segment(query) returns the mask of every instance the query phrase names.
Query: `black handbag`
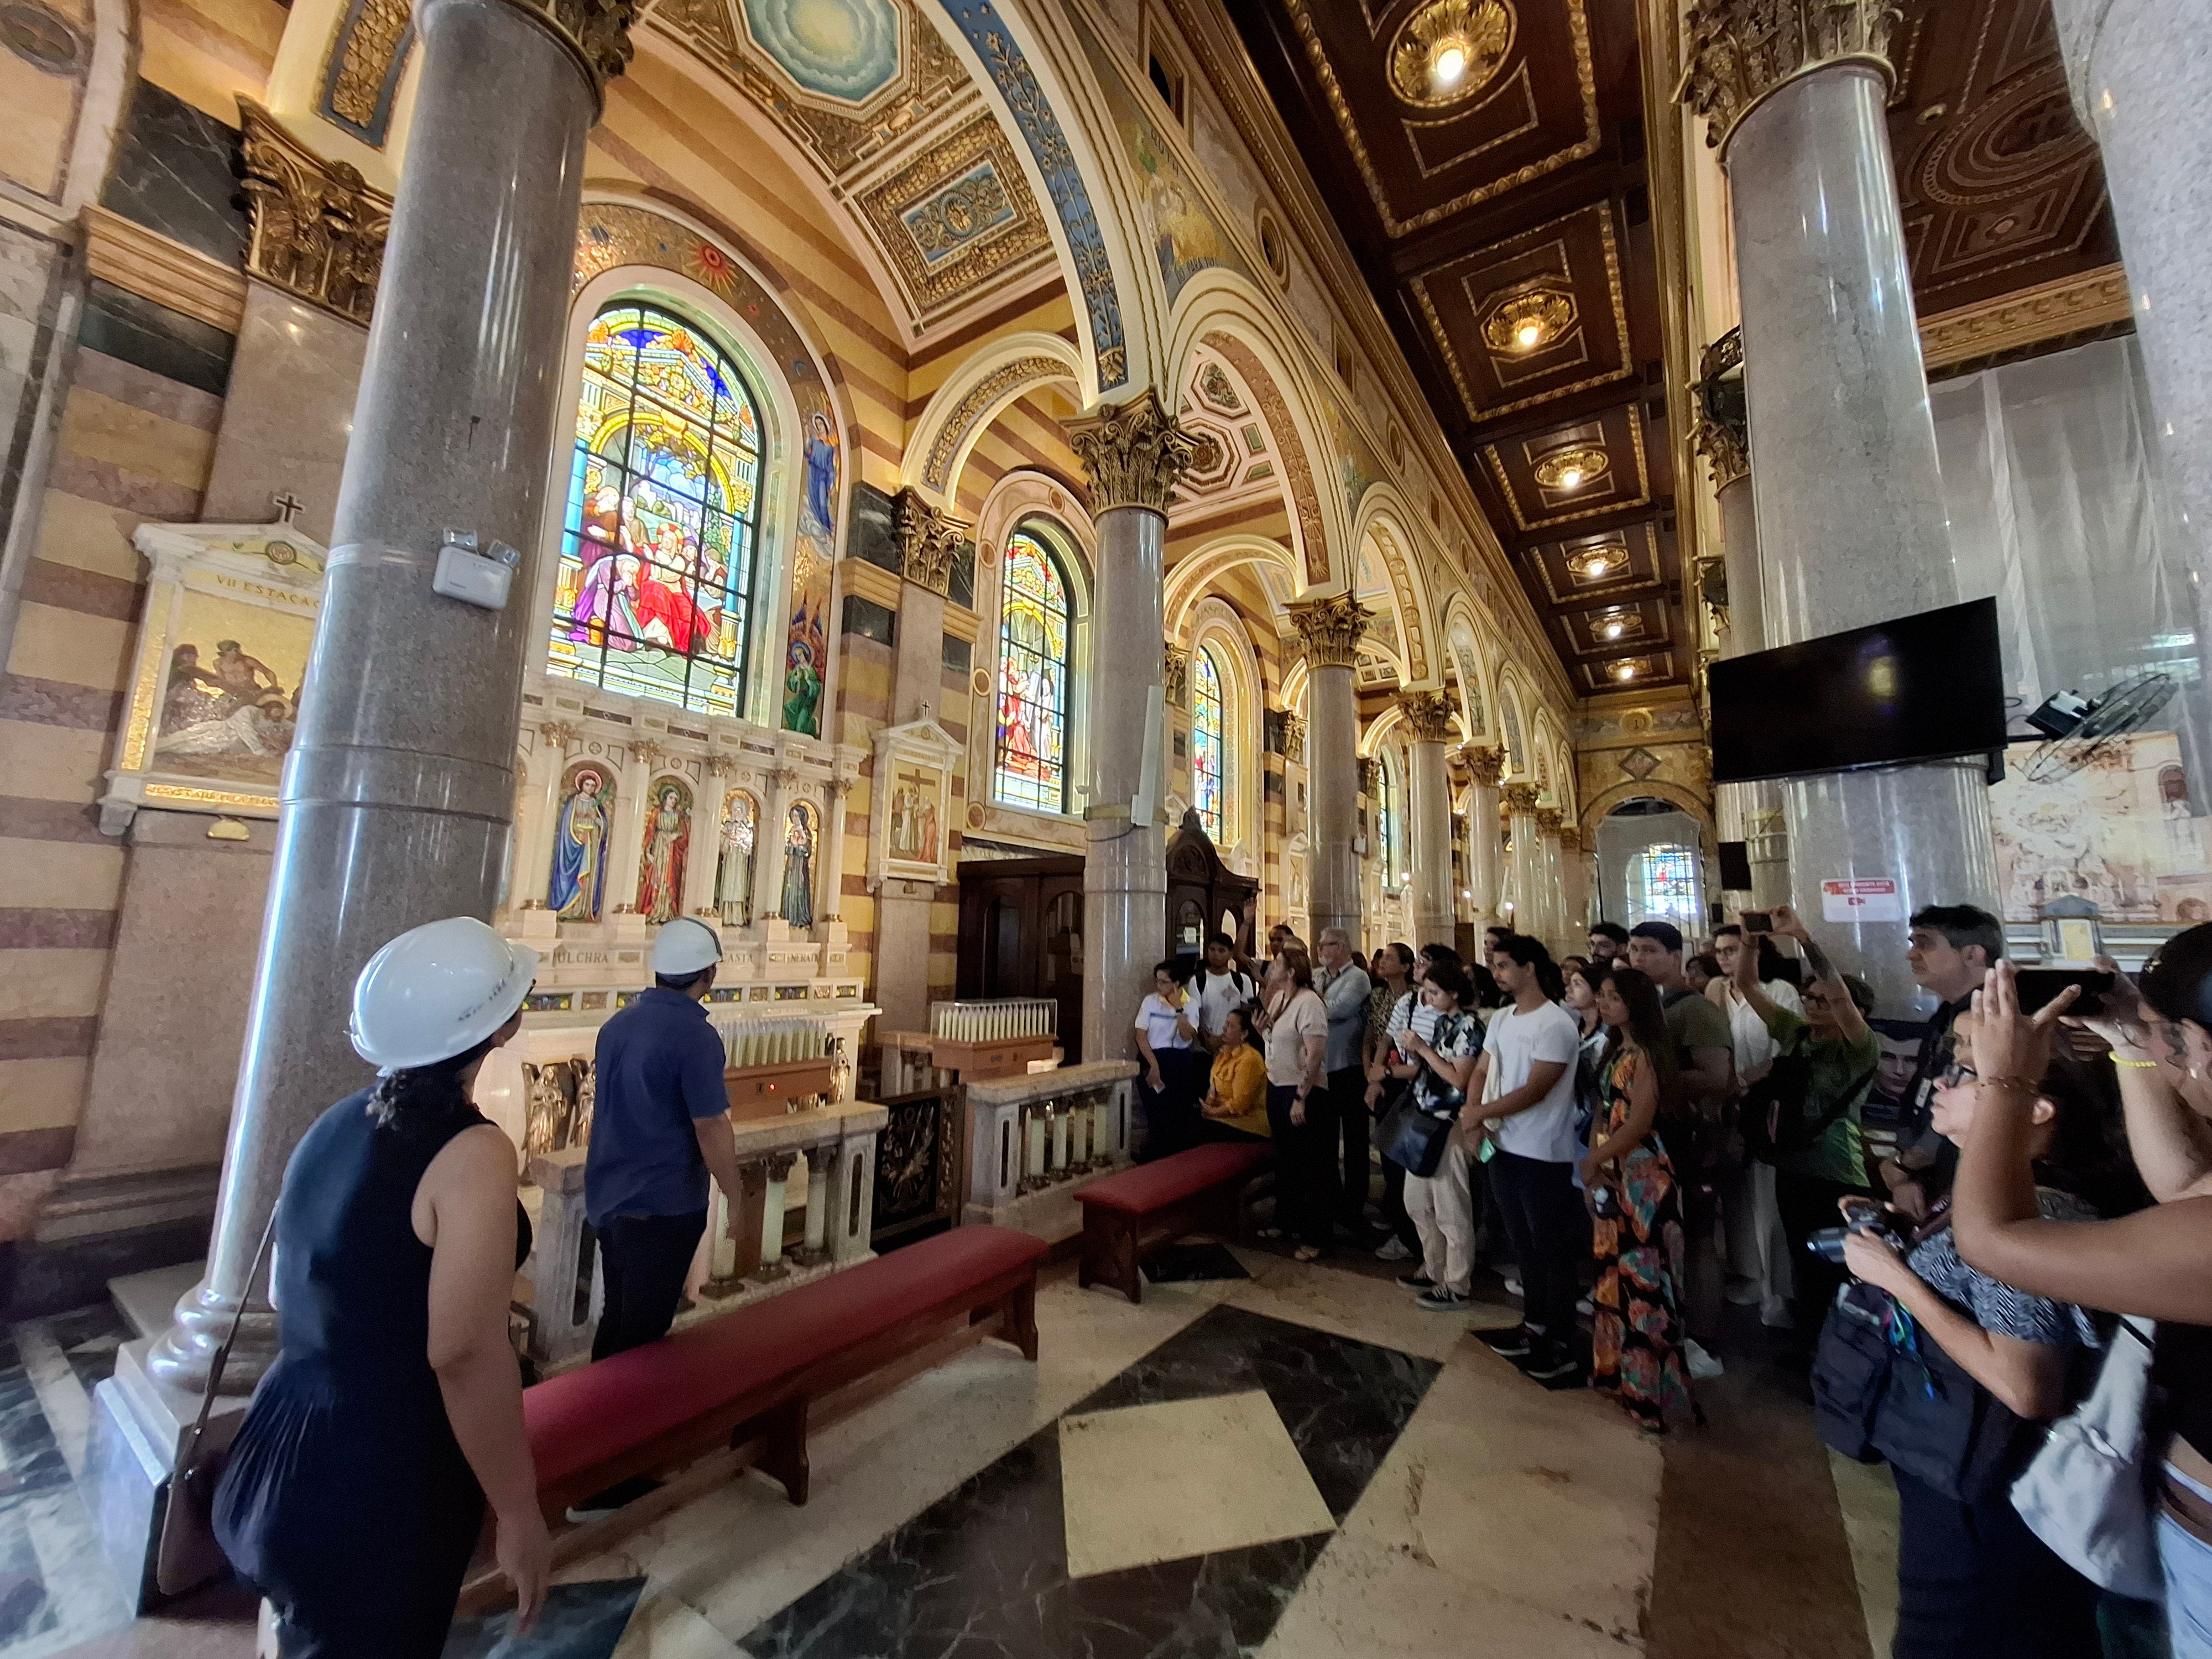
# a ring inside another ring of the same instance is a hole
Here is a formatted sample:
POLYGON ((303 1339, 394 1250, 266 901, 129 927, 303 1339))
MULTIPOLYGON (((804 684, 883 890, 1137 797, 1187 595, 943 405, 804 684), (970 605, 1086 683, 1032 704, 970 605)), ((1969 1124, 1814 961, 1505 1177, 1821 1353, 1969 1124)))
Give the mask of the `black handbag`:
POLYGON ((1414 1091, 1408 1089, 1395 1101, 1370 1130, 1370 1143, 1381 1155, 1412 1176, 1425 1178, 1432 1176, 1441 1163, 1456 1119, 1437 1116, 1419 1109, 1414 1091))
POLYGON ((212 1361, 198 1417, 178 1455, 173 1474, 162 1481, 156 1493, 155 1588, 164 1595, 177 1596, 228 1571, 228 1564, 213 1534, 214 1495, 229 1456, 229 1443, 212 1447, 206 1440, 207 1424, 235 1341, 246 1304, 250 1301, 273 1240, 276 1218, 274 1207, 251 1267, 237 1310, 212 1361))

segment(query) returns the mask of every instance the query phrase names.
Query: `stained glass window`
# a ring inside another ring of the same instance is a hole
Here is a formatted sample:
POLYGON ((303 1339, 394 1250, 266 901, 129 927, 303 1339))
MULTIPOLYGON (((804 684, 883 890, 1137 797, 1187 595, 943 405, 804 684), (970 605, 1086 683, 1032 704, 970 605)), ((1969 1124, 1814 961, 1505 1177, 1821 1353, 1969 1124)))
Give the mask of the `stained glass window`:
POLYGON ((762 468, 758 415, 732 363, 708 337, 675 315, 647 304, 621 301, 599 313, 588 331, 548 668, 617 691, 735 716, 743 707, 757 541, 754 518, 762 468))
POLYGON ((1402 830, 1402 813, 1398 799, 1398 787, 1394 757, 1387 752, 1381 757, 1377 770, 1377 810, 1378 834, 1382 861, 1382 877, 1385 886, 1397 885, 1403 867, 1400 839, 1402 830))
POLYGON ((1192 763, 1194 803, 1207 835, 1218 845, 1227 840, 1228 812, 1225 788, 1224 724, 1222 678, 1210 649, 1202 647, 1194 653, 1192 668, 1192 763))
POLYGON ((1697 861, 1691 850, 1684 846, 1669 844, 1647 848, 1639 857, 1640 920, 1668 920, 1686 931, 1696 928, 1701 915, 1697 861))
POLYGON ((1003 561, 999 690, 994 758, 994 793, 1001 802, 1055 812, 1067 811, 1067 720, 1069 682, 1070 610, 1064 573, 1054 553, 1040 539, 1027 531, 1017 531, 1009 539, 1003 561))

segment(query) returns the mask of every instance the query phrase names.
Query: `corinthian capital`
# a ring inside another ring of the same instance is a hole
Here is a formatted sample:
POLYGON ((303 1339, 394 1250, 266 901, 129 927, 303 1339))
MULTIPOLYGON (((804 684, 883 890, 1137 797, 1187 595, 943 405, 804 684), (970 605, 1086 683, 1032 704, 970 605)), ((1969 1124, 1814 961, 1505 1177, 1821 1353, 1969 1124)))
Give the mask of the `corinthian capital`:
POLYGON ((544 26, 574 58, 591 87, 595 103, 603 102, 605 83, 623 74, 634 52, 629 34, 637 18, 638 0, 507 0, 544 26))
POLYGON ((911 486, 902 489, 893 499, 893 528, 905 578, 941 596, 948 594, 951 574, 960 550, 972 536, 972 527, 932 506, 911 486))
POLYGON ((1449 724, 1454 710, 1449 696, 1438 690, 1407 690, 1398 693, 1397 702, 1416 742, 1443 742, 1447 740, 1449 724))
POLYGON ((1540 830, 1546 835, 1557 836, 1560 833, 1565 821, 1563 813, 1555 807, 1540 806, 1535 811, 1534 817, 1540 830))
POLYGON ((1716 493, 1749 476, 1750 465, 1741 331, 1739 327, 1728 331, 1706 348, 1700 363, 1700 377, 1694 387, 1699 417, 1692 435, 1693 443, 1711 465, 1716 493))
POLYGON ((1359 604, 1350 592, 1290 607, 1290 617, 1304 644, 1309 667, 1355 666, 1358 645, 1373 620, 1373 614, 1359 604))
POLYGON ((1171 489, 1193 459, 1195 440, 1174 420, 1154 391, 1149 389, 1139 397, 1067 428, 1069 442, 1084 463, 1090 479, 1094 514, 1119 507, 1140 507, 1164 514, 1171 489))
POLYGON ((1684 20, 1688 65, 1675 97, 1708 120, 1708 145, 1723 151, 1744 116, 1774 91, 1794 79, 1835 64, 1855 62, 1874 68, 1890 83, 1895 76, 1887 50, 1901 15, 1900 0, 1693 0, 1684 20))
POLYGON ((1536 785, 1523 781, 1504 785, 1503 791, 1503 800, 1509 812, 1516 816, 1532 814, 1537 810, 1540 792, 1536 785))
POLYGON ((1496 788, 1503 778, 1505 763, 1504 752, 1499 748, 1469 745, 1462 753, 1476 785, 1496 788))

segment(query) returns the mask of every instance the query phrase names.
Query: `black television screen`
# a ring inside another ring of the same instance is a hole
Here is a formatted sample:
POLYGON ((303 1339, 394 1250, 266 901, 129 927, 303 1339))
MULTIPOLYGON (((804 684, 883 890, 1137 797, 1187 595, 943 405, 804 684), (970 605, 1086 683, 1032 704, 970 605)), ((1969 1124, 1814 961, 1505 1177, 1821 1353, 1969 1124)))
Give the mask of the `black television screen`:
POLYGON ((1714 782, 1741 782, 1997 752, 2006 744, 2006 713, 1996 601, 1986 598, 1711 664, 1709 682, 1714 782))

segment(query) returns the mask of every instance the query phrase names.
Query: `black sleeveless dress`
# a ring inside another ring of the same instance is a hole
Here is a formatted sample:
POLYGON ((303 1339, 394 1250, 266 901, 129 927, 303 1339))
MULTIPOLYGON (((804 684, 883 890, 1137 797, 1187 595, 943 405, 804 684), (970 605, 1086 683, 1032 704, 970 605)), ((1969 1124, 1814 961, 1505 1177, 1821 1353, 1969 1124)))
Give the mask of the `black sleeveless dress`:
MULTIPOLYGON (((423 1171, 455 1134, 489 1121, 469 1107, 402 1127, 380 1127, 368 1113, 366 1090, 329 1108, 303 1137, 289 1164, 278 1204, 274 1291, 278 1311, 279 1356, 250 1403, 214 1502, 216 1534, 234 1568, 277 1608, 283 1659, 437 1659, 483 1517, 484 1497, 453 1434, 428 1353, 428 1285, 433 1253, 414 1233, 410 1206, 423 1171)), ((517 1265, 530 1246, 528 1224, 520 1220, 517 1265)))

